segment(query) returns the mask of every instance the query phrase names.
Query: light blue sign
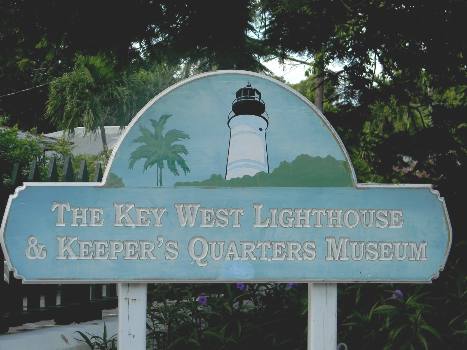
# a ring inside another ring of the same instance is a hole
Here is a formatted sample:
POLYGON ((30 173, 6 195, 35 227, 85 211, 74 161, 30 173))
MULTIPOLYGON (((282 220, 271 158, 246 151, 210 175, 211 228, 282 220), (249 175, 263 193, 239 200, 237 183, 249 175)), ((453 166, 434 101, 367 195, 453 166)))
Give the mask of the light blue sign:
POLYGON ((151 101, 133 120, 113 154, 102 184, 68 183, 27 183, 10 198, 2 225, 2 246, 9 267, 27 283, 132 282, 170 281, 185 282, 220 281, 428 282, 437 277, 446 262, 451 242, 449 219, 444 203, 437 192, 424 185, 358 185, 348 156, 337 135, 324 117, 302 97, 284 85, 271 79, 250 72, 218 72, 195 77, 173 87, 151 101))

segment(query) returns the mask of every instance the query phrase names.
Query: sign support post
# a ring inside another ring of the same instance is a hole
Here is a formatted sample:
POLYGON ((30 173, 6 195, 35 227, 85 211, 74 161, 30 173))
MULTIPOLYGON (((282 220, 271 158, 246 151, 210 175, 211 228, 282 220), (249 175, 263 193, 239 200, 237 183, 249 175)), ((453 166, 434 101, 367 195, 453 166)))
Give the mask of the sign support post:
MULTIPOLYGON (((337 284, 320 284, 308 283, 308 323, 307 346, 308 350, 335 350, 337 346, 337 284)), ((323 98, 324 86, 322 82, 315 92, 315 104, 318 110, 323 113, 323 98)))
POLYGON ((315 283, 308 283, 308 319, 307 350, 335 350, 337 346, 337 284, 315 283))
POLYGON ((118 283, 118 349, 128 349, 141 350, 146 349, 146 318, 147 296, 147 284, 139 283, 118 283))

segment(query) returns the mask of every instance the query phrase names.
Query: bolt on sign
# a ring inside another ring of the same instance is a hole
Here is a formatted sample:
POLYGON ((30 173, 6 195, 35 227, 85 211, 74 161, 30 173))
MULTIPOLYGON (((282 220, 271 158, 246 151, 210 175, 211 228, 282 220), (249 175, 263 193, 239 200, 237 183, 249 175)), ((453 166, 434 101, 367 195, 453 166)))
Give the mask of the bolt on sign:
POLYGON ((127 282, 277 281, 310 282, 430 282, 444 267, 451 244, 451 230, 444 200, 428 185, 398 185, 358 184, 350 159, 340 139, 324 116, 302 96, 278 81, 251 72, 225 71, 196 76, 173 86, 149 102, 133 119, 111 156, 102 183, 26 183, 10 197, 2 224, 1 241, 8 267, 26 283, 127 282))

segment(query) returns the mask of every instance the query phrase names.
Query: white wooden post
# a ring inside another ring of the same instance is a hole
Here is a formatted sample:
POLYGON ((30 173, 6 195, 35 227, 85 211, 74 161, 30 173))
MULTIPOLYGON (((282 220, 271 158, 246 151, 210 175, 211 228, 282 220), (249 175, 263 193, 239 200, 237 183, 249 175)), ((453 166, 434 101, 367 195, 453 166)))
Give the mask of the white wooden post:
POLYGON ((337 350, 337 284, 313 283, 308 283, 308 329, 307 350, 337 350))
POLYGON ((118 349, 146 350, 146 324, 147 290, 147 284, 137 283, 120 283, 117 290, 118 296, 118 349))

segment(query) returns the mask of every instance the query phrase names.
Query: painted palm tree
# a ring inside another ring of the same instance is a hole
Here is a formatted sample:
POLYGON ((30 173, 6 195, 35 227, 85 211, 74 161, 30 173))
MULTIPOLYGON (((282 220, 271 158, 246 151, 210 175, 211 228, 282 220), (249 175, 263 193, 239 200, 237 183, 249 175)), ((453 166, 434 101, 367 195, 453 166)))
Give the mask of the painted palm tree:
POLYGON ((153 129, 152 133, 148 128, 140 126, 141 135, 133 141, 141 144, 131 153, 129 161, 129 168, 132 169, 137 161, 141 159, 145 159, 143 166, 143 172, 154 166, 156 167, 156 186, 162 186, 162 173, 166 163, 169 170, 176 176, 180 175, 178 168, 182 170, 185 175, 190 171, 183 156, 188 154, 186 147, 178 142, 190 138, 185 132, 174 129, 167 131, 164 135, 164 128, 167 121, 172 115, 166 114, 161 116, 158 120, 150 119, 153 129))

